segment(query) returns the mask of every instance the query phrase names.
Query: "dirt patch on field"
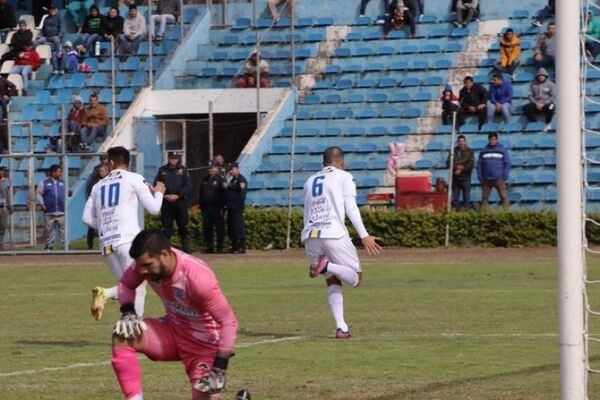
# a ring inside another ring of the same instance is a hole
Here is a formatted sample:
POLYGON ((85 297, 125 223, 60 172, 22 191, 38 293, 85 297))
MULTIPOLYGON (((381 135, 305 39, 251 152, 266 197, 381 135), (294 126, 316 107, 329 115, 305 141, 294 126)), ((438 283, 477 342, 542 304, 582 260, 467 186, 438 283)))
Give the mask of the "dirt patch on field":
MULTIPOLYGON (((387 248, 377 257, 367 255, 363 250, 359 250, 361 259, 366 262, 372 261, 383 262, 400 262, 404 263, 417 262, 442 262, 450 260, 454 262, 468 261, 495 262, 519 262, 523 261, 532 262, 549 262, 556 261, 556 247, 543 247, 541 248, 451 248, 419 249, 387 248)), ((193 253, 209 263, 216 262, 220 264, 225 263, 239 265, 247 264, 251 266, 257 263, 279 261, 298 262, 305 261, 304 251, 300 249, 295 249, 288 251, 273 250, 269 251, 250 251, 246 254, 241 255, 219 254, 207 254, 193 253)), ((27 266, 37 266, 45 264, 59 264, 72 266, 102 263, 102 257, 98 254, 71 254, 73 255, 47 253, 42 255, 32 255, 4 256, 0 257, 0 267, 20 265, 27 266)))

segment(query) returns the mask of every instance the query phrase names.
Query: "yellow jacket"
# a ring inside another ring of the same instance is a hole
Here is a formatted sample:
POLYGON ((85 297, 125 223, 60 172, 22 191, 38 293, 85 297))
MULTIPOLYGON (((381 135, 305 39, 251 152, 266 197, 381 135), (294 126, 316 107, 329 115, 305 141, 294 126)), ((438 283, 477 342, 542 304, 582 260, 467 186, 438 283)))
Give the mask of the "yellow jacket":
POLYGON ((511 41, 502 38, 500 42, 500 63, 502 67, 512 64, 514 61, 519 59, 521 50, 521 41, 515 34, 511 41))

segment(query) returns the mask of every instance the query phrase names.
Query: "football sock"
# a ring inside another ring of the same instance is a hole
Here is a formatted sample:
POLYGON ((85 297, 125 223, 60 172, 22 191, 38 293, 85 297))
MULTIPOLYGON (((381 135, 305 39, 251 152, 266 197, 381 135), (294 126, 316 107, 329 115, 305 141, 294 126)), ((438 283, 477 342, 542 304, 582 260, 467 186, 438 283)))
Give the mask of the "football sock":
POLYGON ((356 287, 359 282, 358 274, 352 269, 348 267, 337 264, 335 264, 330 261, 327 266, 326 272, 335 275, 339 279, 352 287, 356 287))
POLYGON ((104 293, 106 297, 111 299, 118 300, 118 287, 116 286, 115 286, 108 288, 104 289, 104 293))
POLYGON ((111 362, 121 388, 126 400, 141 400, 142 398, 141 370, 139 362, 136 356, 136 351, 131 347, 113 347, 112 351, 113 355, 111 362))
POLYGON ((338 285, 332 285, 328 287, 328 301, 331 312, 334 318, 336 323, 336 327, 341 329, 344 331, 348 331, 348 327, 345 321, 344 321, 343 302, 342 288, 338 285))

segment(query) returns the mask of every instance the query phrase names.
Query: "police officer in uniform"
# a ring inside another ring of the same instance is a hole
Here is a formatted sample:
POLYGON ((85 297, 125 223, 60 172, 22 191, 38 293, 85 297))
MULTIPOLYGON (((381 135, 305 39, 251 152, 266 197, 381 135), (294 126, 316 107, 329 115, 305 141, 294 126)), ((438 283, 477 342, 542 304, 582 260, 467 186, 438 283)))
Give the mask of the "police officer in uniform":
POLYGON ((199 194, 199 201, 202 214, 204 241, 206 246, 205 253, 214 253, 214 238, 213 234, 216 230, 216 240, 217 244, 216 249, 217 253, 223 253, 224 239, 225 232, 224 229, 224 219, 223 217, 225 205, 225 195, 227 183, 220 174, 219 166, 213 163, 208 170, 208 174, 201 183, 199 194))
POLYGON ((173 221, 176 220, 181 239, 183 252, 189 252, 188 228, 188 203, 191 193, 192 186, 189 173, 185 167, 180 163, 180 155, 175 152, 169 152, 167 164, 159 168, 158 172, 154 181, 154 186, 158 182, 162 182, 166 188, 161 210, 161 222, 163 226, 163 231, 166 237, 170 239, 173 234, 173 221))
POLYGON ((241 173, 237 162, 233 162, 229 164, 229 172, 231 179, 228 185, 226 194, 227 216, 228 235, 230 239, 232 246, 230 253, 245 253, 245 239, 244 218, 243 214, 245 205, 244 206, 247 188, 247 181, 241 173))

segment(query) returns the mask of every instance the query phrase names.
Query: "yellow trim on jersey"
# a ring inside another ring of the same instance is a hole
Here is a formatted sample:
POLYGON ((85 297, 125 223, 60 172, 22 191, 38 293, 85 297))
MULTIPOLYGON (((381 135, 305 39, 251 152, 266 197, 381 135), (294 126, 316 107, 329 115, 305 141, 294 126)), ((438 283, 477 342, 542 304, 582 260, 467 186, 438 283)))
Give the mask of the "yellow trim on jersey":
POLYGON ((315 239, 320 237, 321 231, 320 229, 312 229, 309 234, 309 238, 315 239))
POLYGON ((103 246, 102 249, 102 256, 107 256, 112 253, 114 252, 113 249, 112 245, 107 245, 109 246, 103 246))

